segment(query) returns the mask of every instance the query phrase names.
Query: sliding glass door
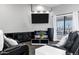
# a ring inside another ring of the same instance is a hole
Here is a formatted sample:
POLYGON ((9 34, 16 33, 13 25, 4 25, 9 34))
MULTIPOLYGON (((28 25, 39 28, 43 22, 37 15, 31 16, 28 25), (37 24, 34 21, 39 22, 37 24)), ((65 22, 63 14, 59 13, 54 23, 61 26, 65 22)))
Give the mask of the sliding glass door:
POLYGON ((56 22, 57 31, 56 29, 57 32, 57 38, 60 39, 65 35, 69 33, 72 29, 72 15, 67 15, 65 16, 58 16, 56 22))

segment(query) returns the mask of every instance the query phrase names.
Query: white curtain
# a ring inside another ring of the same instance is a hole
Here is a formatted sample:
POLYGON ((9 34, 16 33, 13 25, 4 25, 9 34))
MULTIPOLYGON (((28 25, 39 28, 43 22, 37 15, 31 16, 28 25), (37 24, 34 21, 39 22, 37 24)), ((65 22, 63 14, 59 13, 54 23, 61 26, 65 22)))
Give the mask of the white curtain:
POLYGON ((3 49, 4 43, 3 35, 3 31, 1 30, 0 30, 0 51, 4 50, 3 49))

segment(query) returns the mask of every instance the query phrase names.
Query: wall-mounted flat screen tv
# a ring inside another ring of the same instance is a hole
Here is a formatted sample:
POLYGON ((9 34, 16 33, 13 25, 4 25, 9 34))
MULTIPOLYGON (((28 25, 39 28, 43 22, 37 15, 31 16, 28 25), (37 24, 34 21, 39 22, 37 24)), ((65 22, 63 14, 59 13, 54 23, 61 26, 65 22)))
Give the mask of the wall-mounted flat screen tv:
POLYGON ((44 23, 48 23, 49 21, 49 14, 33 14, 31 15, 32 17, 32 22, 33 24, 37 24, 40 23, 38 24, 44 23))

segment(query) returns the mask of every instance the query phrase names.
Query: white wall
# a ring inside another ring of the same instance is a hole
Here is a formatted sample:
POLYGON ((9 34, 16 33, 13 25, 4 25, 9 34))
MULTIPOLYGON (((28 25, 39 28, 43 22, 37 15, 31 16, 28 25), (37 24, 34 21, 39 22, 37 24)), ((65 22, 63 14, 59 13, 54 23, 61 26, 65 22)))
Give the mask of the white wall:
POLYGON ((16 4, 13 5, 9 4, 11 5, 7 4, 3 4, 1 5, 0 3, 0 29, 2 29, 5 33, 14 32, 22 32, 29 31, 29 30, 31 24, 30 19, 31 21, 30 16, 30 5, 19 5, 21 4, 16 5, 16 4))
MULTIPOLYGON (((50 13, 49 19, 49 23, 47 24, 32 24, 31 20, 32 22, 31 17, 31 5, 25 4, 0 4, 0 29, 2 29, 5 33, 18 32, 26 32, 38 30, 42 29, 43 31, 43 29, 46 30, 48 28, 52 27, 52 22, 53 18, 52 20, 52 14, 50 13)), ((50 8, 45 7, 46 9, 44 10, 48 10, 50 8)), ((34 9, 34 8, 33 7, 33 9, 34 9)))
MULTIPOLYGON (((53 23, 52 13, 50 11, 49 13, 49 23, 45 24, 32 24, 32 30, 47 30, 47 28, 52 28, 53 26, 52 22, 53 23)), ((51 8, 40 5, 35 5, 37 4, 33 5, 32 6, 32 11, 37 11, 35 12, 40 11, 49 11, 50 9, 51 8), (40 8, 37 6, 42 6, 40 8)))

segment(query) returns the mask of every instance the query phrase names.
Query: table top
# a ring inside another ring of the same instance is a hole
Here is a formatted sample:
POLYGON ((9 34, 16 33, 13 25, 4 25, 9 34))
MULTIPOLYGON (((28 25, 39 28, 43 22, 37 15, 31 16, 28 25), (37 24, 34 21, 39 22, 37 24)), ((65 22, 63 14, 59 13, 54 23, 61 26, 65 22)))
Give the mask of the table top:
POLYGON ((44 46, 43 46, 39 48, 35 49, 35 52, 38 52, 45 55, 65 55, 66 50, 65 52, 65 50, 59 49, 55 47, 51 47, 51 46, 46 45, 44 46))

